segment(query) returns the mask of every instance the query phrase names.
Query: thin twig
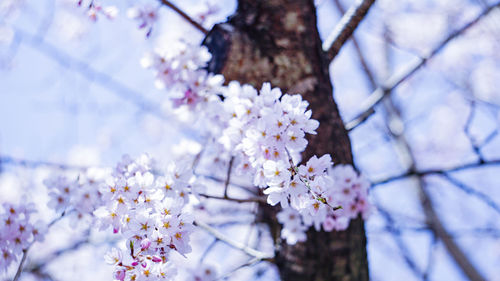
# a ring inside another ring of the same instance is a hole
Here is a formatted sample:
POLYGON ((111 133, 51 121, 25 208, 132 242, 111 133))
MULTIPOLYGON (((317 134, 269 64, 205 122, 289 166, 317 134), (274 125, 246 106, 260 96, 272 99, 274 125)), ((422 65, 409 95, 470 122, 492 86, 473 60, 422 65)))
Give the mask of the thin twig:
POLYGON ((183 18, 187 21, 194 27, 206 35, 208 34, 208 30, 206 29, 199 23, 193 19, 188 15, 176 6, 171 2, 166 0, 160 0, 160 1, 163 5, 167 6, 173 10, 183 18))
MULTIPOLYGON (((254 186, 247 186, 239 184, 233 183, 230 184, 244 190, 254 195, 258 193, 258 189, 254 186)), ((211 175, 207 175, 196 173, 195 172, 195 176, 200 177, 202 177, 206 179, 221 183, 225 183, 225 179, 222 179, 218 177, 211 175)))
POLYGON ((22 258, 19 265, 16 273, 13 279, 13 281, 17 281, 21 275, 23 266, 27 257, 28 249, 29 251, 29 246, 25 249, 23 249, 23 253, 22 258))
POLYGON ((229 197, 227 196, 220 196, 204 194, 199 194, 199 196, 210 199, 214 199, 221 200, 231 201, 239 203, 246 203, 250 202, 259 203, 266 203, 266 199, 262 197, 258 197, 242 198, 243 199, 229 197))
POLYGON ((386 230, 392 234, 394 241, 399 249, 401 256, 410 270, 414 272, 418 276, 420 277, 424 275, 422 271, 417 265, 411 255, 411 252, 407 246, 404 240, 401 236, 401 231, 397 225, 396 221, 390 213, 390 212, 378 204, 376 208, 378 213, 384 218, 387 227, 386 230))
POLYGON ((219 240, 216 237, 209 245, 205 250, 201 256, 198 262, 199 265, 201 265, 206 257, 209 253, 212 250, 219 240))
POLYGON ((99 71, 83 61, 78 59, 47 41, 44 38, 37 34, 33 35, 18 28, 14 28, 15 32, 21 36, 23 40, 23 43, 29 46, 51 59, 62 67, 72 70, 76 70, 78 74, 79 74, 90 81, 96 82, 123 99, 131 102, 138 107, 139 111, 155 115, 160 118, 165 119, 165 115, 157 105, 145 99, 143 93, 131 89, 105 72, 99 71))
POLYGON ((30 168, 49 167, 64 170, 86 170, 90 167, 70 165, 59 163, 45 161, 29 160, 16 158, 9 156, 0 156, 0 164, 4 164, 17 166, 21 166, 26 168, 30 168))
MULTIPOLYGON (((23 255, 17 270, 15 275, 13 279, 13 281, 17 281, 20 277, 21 273, 22 273, 24 264, 27 257, 28 252, 30 248, 33 244, 35 242, 31 242, 24 250, 23 248, 23 255)), ((65 216, 66 212, 63 212, 60 216, 54 219, 48 224, 48 228, 49 228, 54 225, 54 224, 65 216)))
POLYGON ((472 135, 471 130, 472 123, 475 117, 477 108, 476 102, 472 100, 471 102, 470 100, 470 109, 469 114, 466 121, 464 125, 464 133, 468 139, 473 151, 477 155, 480 162, 484 162, 484 158, 481 152, 481 146, 480 146, 472 135))
POLYGON ((228 198, 227 194, 230 181, 231 173, 234 161, 234 157, 233 155, 230 159, 228 166, 228 168, 226 178, 224 185, 224 198, 228 198))
MULTIPOLYGON (((426 188, 422 177, 417 177, 417 185, 419 198, 427 223, 431 228, 434 235, 442 241, 446 249, 456 264, 460 269, 470 280, 475 281, 486 280, 477 269, 453 238, 449 234, 438 215, 433 205, 431 196, 426 188)), ((401 111, 395 104, 391 96, 385 99, 384 106, 387 112, 386 122, 390 133, 394 139, 400 150, 400 154, 407 160, 409 167, 409 171, 415 171, 417 166, 417 161, 413 150, 408 141, 405 133, 404 126, 399 129, 395 129, 389 124, 393 121, 404 124, 401 115, 401 111)), ((390 61, 389 56, 387 56, 388 63, 390 61)))
POLYGON ((404 179, 411 176, 416 176, 420 177, 433 174, 443 174, 455 172, 484 166, 493 166, 500 165, 500 159, 496 159, 492 160, 485 160, 484 162, 478 161, 480 162, 469 163, 457 166, 451 168, 437 169, 432 169, 420 171, 411 170, 399 175, 389 177, 384 179, 372 181, 372 187, 379 185, 385 184, 393 181, 400 180, 404 179))
POLYGON ((261 259, 255 258, 251 258, 246 262, 240 265, 228 272, 222 275, 214 280, 215 281, 226 279, 237 271, 243 268, 248 266, 252 266, 262 261, 261 259))
POLYGON ((371 116, 374 112, 374 106, 380 102, 384 96, 388 95, 392 91, 411 76, 425 64, 430 59, 438 53, 451 41, 462 34, 467 30, 473 26, 494 9, 500 6, 500 2, 489 6, 471 21, 459 29, 449 35, 440 43, 427 55, 421 57, 410 63, 400 71, 396 73, 387 80, 384 85, 379 87, 365 100, 361 106, 361 112, 353 119, 345 124, 346 129, 349 131, 355 128, 371 116))
POLYGON ((360 23, 365 17, 375 0, 359 0, 346 12, 334 29, 324 42, 322 46, 323 50, 327 52, 328 58, 331 62, 336 56, 342 47, 349 38, 353 33, 360 23))
POLYGON ((222 242, 223 242, 236 249, 240 250, 246 254, 255 258, 259 260, 268 260, 274 258, 274 254, 267 254, 251 248, 247 246, 242 243, 235 241, 226 236, 222 233, 203 222, 199 221, 196 221, 193 223, 206 231, 222 242))
POLYGON ((450 255, 465 275, 472 281, 481 281, 486 280, 471 262, 467 256, 458 245, 444 227, 443 223, 438 216, 433 206, 430 196, 423 186, 421 187, 422 195, 421 202, 422 200, 422 206, 428 220, 428 222, 435 235, 442 241, 450 255))
POLYGON ((498 213, 500 214, 500 206, 489 196, 480 191, 473 188, 469 186, 463 182, 450 175, 446 173, 443 173, 442 176, 449 182, 460 189, 468 194, 473 196, 484 202, 487 205, 498 213))

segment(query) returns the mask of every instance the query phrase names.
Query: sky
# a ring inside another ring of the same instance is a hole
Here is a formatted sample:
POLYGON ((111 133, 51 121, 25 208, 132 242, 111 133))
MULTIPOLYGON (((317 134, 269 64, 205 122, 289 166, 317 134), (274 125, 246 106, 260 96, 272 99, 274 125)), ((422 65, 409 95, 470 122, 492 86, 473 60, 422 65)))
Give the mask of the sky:
MULTIPOLYGON (((114 20, 101 16, 93 23, 73 0, 1 0, 0 8, 0 156, 82 166, 112 166, 125 154, 136 156, 146 152, 160 159, 170 159, 177 153, 196 146, 186 140, 200 142, 201 136, 178 118, 166 101, 167 91, 156 88, 150 71, 141 67, 140 60, 147 53, 159 47, 168 48, 181 39, 198 45, 204 36, 167 7, 159 8, 159 19, 148 38, 138 22, 126 17, 126 9, 132 5, 160 6, 154 1, 129 1, 103 0, 103 4, 116 6, 120 12, 114 20)), ((391 101, 399 111, 402 122, 391 124, 403 128, 405 138, 412 148, 419 170, 448 168, 478 161, 478 155, 487 160, 500 159, 500 138, 495 134, 500 128, 500 69, 499 56, 500 12, 498 8, 465 34, 450 42, 436 56, 391 94, 391 101)), ((467 280, 451 259, 441 241, 435 239, 426 226, 417 183, 414 179, 405 179, 374 186, 371 193, 373 202, 378 208, 366 222, 370 271, 372 280, 421 280, 414 271, 428 272, 428 280, 467 280)), ((471 0, 409 1, 380 0, 376 2, 354 35, 379 86, 409 63, 424 56, 452 32, 479 14, 490 1, 471 0)), ((425 176, 424 182, 437 211, 449 232, 488 280, 498 280, 497 271, 500 265, 499 211, 494 208, 500 203, 499 167, 493 165, 484 168, 463 170, 445 174, 464 184, 460 187, 441 175, 425 176)), ((375 108, 375 114, 350 133, 357 168, 373 182, 404 173, 409 167, 405 154, 391 135, 387 124, 392 119, 384 102, 375 108)), ((362 69, 354 45, 350 40, 330 66, 335 98, 345 121, 359 114, 359 106, 373 91, 362 69)), ((6 163, 0 166, 0 202, 17 201, 27 189, 31 198, 42 208, 41 215, 47 217, 55 215, 45 206, 48 198, 41 182, 55 171, 49 167, 27 168, 6 163)), ((82 280, 93 280, 94 274, 108 277, 111 271, 100 259, 110 237, 96 234, 92 243, 50 264, 48 270, 61 280, 68 280, 75 270, 82 280), (64 265, 74 271, 58 271, 64 265), (81 264, 82 259, 96 262, 81 264)), ((333 0, 318 0, 317 4, 318 26, 322 38, 326 38, 341 17, 333 0)), ((63 221, 40 249, 35 252, 33 260, 78 239, 78 230, 61 235, 72 227, 63 221)), ((236 2, 229 1, 213 1, 220 10, 204 22, 205 28, 224 20, 236 10, 236 2)), ((276 272, 268 266, 260 264, 233 275, 234 280, 253 280, 255 268, 263 272, 261 279, 276 278, 276 272)), ((174 1, 192 16, 203 10, 203 0, 174 1)), ((221 249, 215 251, 211 259, 222 265, 227 247, 217 244, 221 249)), ((249 228, 235 226, 223 229, 227 234, 241 233, 249 228)), ((196 239, 201 250, 209 238, 201 233, 196 239)), ((354 1, 341 1, 346 8, 354 1)))

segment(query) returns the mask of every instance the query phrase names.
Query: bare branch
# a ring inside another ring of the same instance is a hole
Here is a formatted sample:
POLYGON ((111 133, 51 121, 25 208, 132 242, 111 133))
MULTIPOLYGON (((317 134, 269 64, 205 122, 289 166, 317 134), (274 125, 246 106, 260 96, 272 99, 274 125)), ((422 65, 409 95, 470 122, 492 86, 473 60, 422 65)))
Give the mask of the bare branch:
MULTIPOLYGON (((28 248, 23 249, 23 255, 17 270, 15 275, 13 279, 13 281, 15 281, 19 280, 20 277, 22 272, 23 272, 23 267, 27 257, 28 252, 30 248, 33 244, 35 242, 33 242, 26 247, 28 248)), ((60 220, 65 216, 66 212, 63 212, 61 215, 54 219, 48 224, 48 229, 58 221, 60 220)))
POLYGON ((65 164, 52 162, 44 161, 29 160, 16 158, 9 156, 0 156, 0 165, 6 164, 8 165, 21 166, 27 168, 32 168, 47 167, 64 170, 86 170, 90 167, 71 165, 65 164))
POLYGON ((193 19, 188 15, 176 6, 171 2, 166 0, 160 0, 161 3, 166 6, 172 9, 173 10, 188 22, 194 27, 206 35, 208 34, 208 30, 206 29, 199 23, 193 19))
POLYGON ((172 122, 173 120, 168 118, 159 106, 145 98, 143 94, 138 91, 132 89, 108 74, 94 68, 90 65, 83 61, 74 57, 68 53, 58 48, 39 35, 33 35, 18 28, 13 28, 15 32, 22 42, 55 62, 66 69, 73 70, 80 75, 89 81, 94 82, 102 86, 122 99, 129 102, 137 107, 138 111, 145 114, 150 114, 164 120, 169 120, 170 124, 178 129, 183 134, 192 136, 197 134, 195 131, 185 126, 181 126, 179 122, 172 122))
POLYGON ((275 257, 273 254, 267 254, 251 248, 247 246, 242 243, 235 241, 226 236, 222 233, 203 222, 199 221, 196 221, 193 223, 206 231, 222 242, 223 242, 234 248, 242 251, 248 255, 253 257, 259 260, 269 260, 275 257))
POLYGON ((399 249, 401 255, 409 269, 414 272, 417 276, 421 277, 425 276, 421 269, 419 269, 413 258, 411 256, 410 251, 401 236, 401 231, 397 226, 396 228, 396 223, 394 219, 388 211, 380 206, 376 207, 377 211, 384 219, 387 226, 387 231, 391 233, 396 244, 399 249))
POLYGON ((422 276, 423 281, 425 281, 429 280, 429 277, 432 270, 434 268, 437 250, 437 241, 438 241, 435 235, 434 235, 430 243, 429 250, 427 266, 424 272, 423 278, 422 276))
POLYGON ((493 166, 500 165, 500 159, 496 159, 492 160, 486 160, 482 162, 481 161, 477 162, 460 165, 451 168, 437 169, 432 169, 420 171, 409 171, 399 175, 388 177, 389 178, 373 181, 372 182, 372 187, 379 185, 385 184, 394 181, 404 179, 411 176, 416 176, 420 177, 433 174, 443 174, 455 172, 475 168, 485 166, 493 166))
MULTIPOLYGON (((247 186, 239 184, 233 183, 230 184, 237 187, 238 187, 252 194, 256 195, 258 192, 257 188, 254 186, 247 186)), ((202 177, 206 179, 214 181, 220 183, 225 183, 226 180, 212 175, 207 175, 196 173, 195 172, 195 176, 202 177)))
POLYGON ((330 35, 327 37, 322 46, 323 50, 327 52, 328 59, 331 61, 336 57, 342 47, 349 38, 352 35, 359 24, 365 17, 375 0, 359 0, 346 12, 330 35))
MULTIPOLYGON (((462 272, 472 281, 486 280, 469 259, 456 242, 449 234, 440 219, 433 205, 431 196, 428 192, 421 176, 418 176, 417 181, 418 194, 423 211, 425 215, 426 221, 432 230, 435 236, 443 242, 448 252, 462 272)), ((404 127, 397 129, 390 125, 394 121, 404 125, 400 110, 395 104, 391 96, 384 100, 384 107, 387 112, 386 122, 390 133, 394 138, 400 154, 403 159, 404 164, 410 165, 408 171, 416 171, 417 162, 415 156, 415 154, 406 137, 404 127)), ((390 61, 389 52, 386 52, 388 62, 390 61)), ((385 93, 389 95, 391 91, 385 93)))
POLYGON ((231 174, 232 168, 234 161, 234 156, 232 156, 229 162, 228 167, 226 178, 224 185, 224 198, 225 198, 229 197, 227 195, 228 188, 230 181, 231 174))
MULTIPOLYGON (((376 89, 377 85, 375 77, 373 73, 369 67, 366 59, 363 53, 362 52, 358 42, 355 35, 353 34, 351 39, 357 56, 360 62, 363 71, 370 85, 372 91, 376 89)), ((340 0, 335 0, 333 1, 337 9, 341 14, 345 14, 345 10, 340 0)))
POLYGON ((204 260, 210 251, 212 250, 219 240, 216 238, 215 238, 204 251, 200 258, 198 262, 199 265, 203 263, 204 260))
POLYGON ((446 173, 443 173, 442 176, 451 183, 455 186, 459 188, 468 194, 473 196, 484 202, 487 205, 493 209, 498 213, 500 214, 500 206, 489 196, 483 193, 482 192, 471 187, 459 180, 454 177, 453 177, 446 173))
POLYGON ((19 265, 16 273, 13 279, 13 281, 17 281, 19 278, 22 272, 23 266, 26 260, 29 247, 25 249, 24 248, 22 252, 23 252, 22 258, 19 265))
POLYGON ((446 248, 450 255, 460 268, 463 272, 470 280, 475 281, 481 281, 486 280, 470 261, 469 259, 454 240, 448 233, 444 227, 435 210, 431 201, 430 195, 422 185, 421 192, 422 197, 421 199, 423 208, 427 218, 428 222, 434 233, 444 244, 446 248))
POLYGON ((46 41, 40 35, 32 35, 18 28, 14 28, 15 32, 21 36, 24 43, 51 59, 63 67, 69 69, 74 70, 88 80, 97 82, 101 85, 119 96, 125 100, 131 101, 141 111, 153 114, 164 119, 165 115, 163 114, 158 106, 146 100, 140 92, 133 90, 104 72, 98 71, 86 63, 74 57, 46 41))
POLYGON ((355 128, 371 116, 374 112, 374 106, 378 104, 382 99, 383 97, 387 95, 421 68, 430 59, 438 53, 451 41, 462 34, 478 22, 496 8, 500 6, 500 2, 489 6, 475 18, 461 28, 452 33, 437 45, 429 54, 417 59, 406 66, 400 71, 391 76, 383 85, 379 87, 365 100, 361 106, 361 112, 353 119, 345 124, 346 129, 349 131, 355 128))
POLYGON ((225 196, 218 196, 203 194, 199 194, 199 196, 210 199, 215 199, 222 200, 231 201, 239 203, 247 203, 251 202, 258 203, 266 203, 266 199, 262 197, 254 197, 243 199, 233 198, 225 196))
POLYGON ((476 113, 476 102, 474 101, 470 101, 470 109, 469 114, 466 121, 464 125, 464 132, 469 141, 473 151, 478 156, 479 160, 480 161, 484 162, 484 158, 481 152, 481 146, 480 146, 472 135, 471 130, 472 123, 475 117, 476 113))
POLYGON ((232 275, 239 270, 243 268, 248 266, 252 266, 262 261, 261 259, 255 258, 251 258, 246 262, 238 266, 230 271, 226 273, 214 280, 214 281, 226 279, 232 275))

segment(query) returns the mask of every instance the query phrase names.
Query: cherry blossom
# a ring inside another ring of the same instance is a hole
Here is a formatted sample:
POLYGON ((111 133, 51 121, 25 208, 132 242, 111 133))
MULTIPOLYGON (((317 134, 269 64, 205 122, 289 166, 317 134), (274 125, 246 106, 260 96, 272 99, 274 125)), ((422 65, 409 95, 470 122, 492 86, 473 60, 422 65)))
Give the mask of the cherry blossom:
POLYGON ((4 203, 0 209, 0 271, 7 270, 10 264, 17 261, 20 257, 25 249, 29 248, 31 244, 37 241, 43 241, 47 228, 46 224, 40 221, 33 222, 31 214, 35 212, 35 206, 31 203, 14 204, 8 203, 4 203))

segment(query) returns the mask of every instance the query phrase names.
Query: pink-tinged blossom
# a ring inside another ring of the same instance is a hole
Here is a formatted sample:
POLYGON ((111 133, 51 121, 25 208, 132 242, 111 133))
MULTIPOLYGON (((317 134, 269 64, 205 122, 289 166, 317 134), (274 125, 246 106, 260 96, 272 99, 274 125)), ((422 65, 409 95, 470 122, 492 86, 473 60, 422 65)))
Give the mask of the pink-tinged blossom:
POLYGON ((116 248, 113 248, 105 254, 104 258, 106 263, 110 264, 111 265, 116 265, 122 262, 122 255, 121 251, 116 248))
POLYGON ((289 165, 289 164, 282 161, 276 161, 268 160, 263 164, 264 174, 267 180, 267 183, 272 186, 279 185, 290 180, 291 174, 289 170, 288 171, 289 165))
MULTIPOLYGON (((283 94, 279 88, 272 88, 270 83, 264 83, 260 90, 232 81, 226 86, 222 86, 222 77, 211 83, 207 77, 211 76, 203 69, 211 57, 206 48, 193 47, 188 50, 187 45, 183 45, 175 51, 159 51, 143 60, 143 65, 154 70, 158 83, 176 93, 172 97, 174 107, 182 107, 212 121, 209 131, 224 150, 220 149, 234 158, 237 174, 253 177, 254 185, 264 189, 263 193, 267 195, 267 202, 272 205, 280 204, 284 211, 293 210, 300 218, 296 224, 287 223, 282 230, 282 236, 291 244, 305 240, 305 231, 313 225, 318 231, 322 226, 326 230, 340 229, 347 226, 350 220, 360 214, 365 217, 370 209, 367 198, 367 190, 369 183, 350 166, 337 165, 333 167, 331 155, 314 156, 300 164, 301 154, 307 147, 306 134, 315 134, 319 124, 318 120, 311 119, 312 111, 307 109, 310 104, 299 95, 283 94)), ((187 180, 181 180, 177 177, 163 179, 157 184, 165 194, 172 194, 172 181, 186 182, 178 190, 194 186, 187 180)), ((168 226, 168 234, 165 228, 159 227, 161 235, 177 235, 170 223, 175 217, 162 217, 168 226)), ((187 202, 184 191, 177 192, 187 202)), ((189 165, 178 165, 177 167, 189 167, 189 165)))
POLYGON ((133 7, 128 9, 127 14, 128 17, 135 20, 139 22, 139 29, 146 29, 146 37, 150 36, 153 28, 158 19, 158 8, 149 6, 133 7))
POLYGON ((78 0, 77 5, 81 7, 86 7, 87 11, 86 12, 89 19, 93 21, 97 21, 99 13, 109 19, 113 19, 117 16, 118 12, 118 11, 117 7, 113 6, 102 6, 98 1, 92 0, 87 1, 81 0, 78 0))
POLYGON ((153 163, 148 156, 142 156, 135 160, 125 157, 117 166, 112 176, 102 187, 103 193, 103 204, 93 212, 97 224, 102 230, 112 226, 113 233, 127 239, 127 251, 122 252, 114 248, 104 259, 115 266, 115 278, 119 280, 155 280, 172 278, 176 272, 167 260, 170 251, 176 251, 183 255, 191 251, 190 240, 190 235, 194 228, 192 216, 185 213, 184 208, 187 199, 193 192, 192 187, 197 185, 194 181, 192 171, 185 167, 180 166, 183 162, 168 165, 163 175, 152 174, 153 163))
POLYGON ((282 208, 284 208, 288 207, 288 193, 284 188, 275 186, 276 187, 271 187, 264 190, 264 194, 268 195, 267 199, 267 203, 273 206, 278 205, 276 204, 280 203, 282 208))
POLYGON ((299 174, 305 177, 310 179, 315 177, 317 175, 321 175, 326 170, 331 167, 333 163, 332 164, 331 156, 326 154, 319 158, 316 156, 311 157, 308 161, 305 166, 303 165, 299 166, 299 174))
POLYGON ((0 271, 7 270, 10 264, 17 261, 22 254, 23 250, 28 248, 32 244, 37 241, 42 241, 46 231, 47 227, 43 222, 37 221, 35 226, 32 219, 31 214, 35 212, 34 205, 28 202, 24 202, 20 204, 4 203, 0 208, 0 271))

